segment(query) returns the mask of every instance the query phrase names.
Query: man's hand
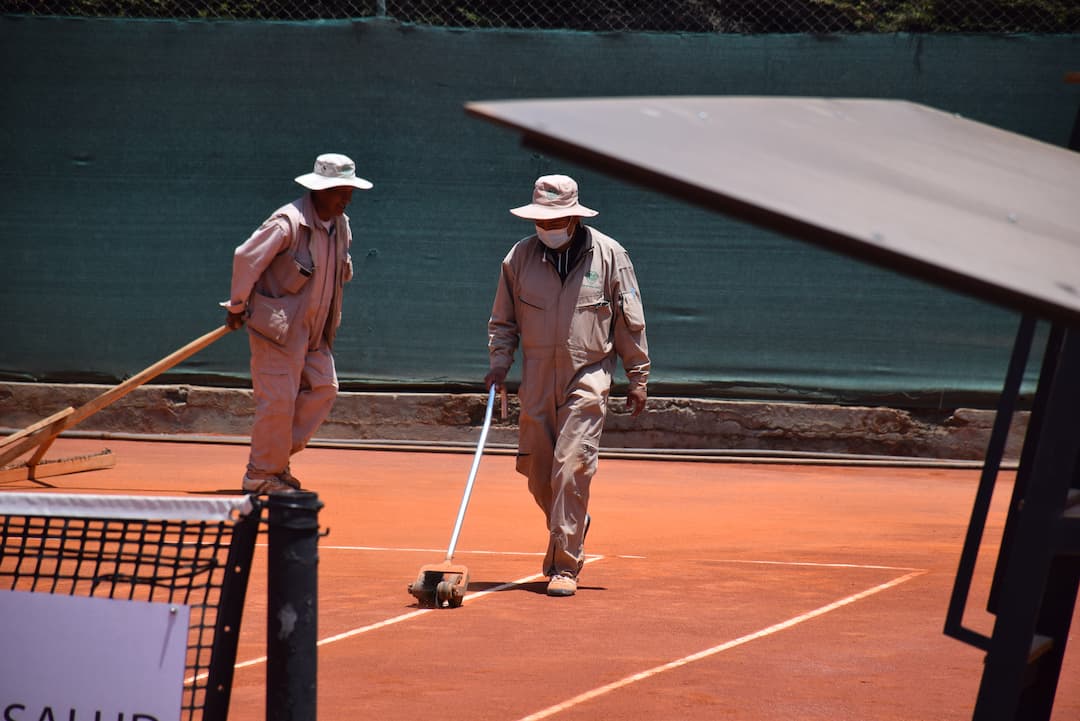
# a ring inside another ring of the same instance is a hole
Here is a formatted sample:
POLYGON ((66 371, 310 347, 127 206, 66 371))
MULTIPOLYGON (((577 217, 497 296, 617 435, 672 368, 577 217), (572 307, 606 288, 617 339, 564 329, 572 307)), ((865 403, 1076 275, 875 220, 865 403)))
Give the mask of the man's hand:
POLYGON ((505 387, 505 381, 507 373, 507 369, 498 368, 496 369, 491 369, 486 375, 484 379, 484 386, 485 390, 494 385, 497 391, 503 391, 505 387))
POLYGON ((627 410, 632 410, 631 417, 636 417, 644 410, 647 399, 647 391, 644 386, 641 386, 630 389, 627 395, 627 410))
POLYGON ((243 313, 237 313, 227 312, 226 325, 230 330, 236 330, 242 327, 245 321, 243 313))

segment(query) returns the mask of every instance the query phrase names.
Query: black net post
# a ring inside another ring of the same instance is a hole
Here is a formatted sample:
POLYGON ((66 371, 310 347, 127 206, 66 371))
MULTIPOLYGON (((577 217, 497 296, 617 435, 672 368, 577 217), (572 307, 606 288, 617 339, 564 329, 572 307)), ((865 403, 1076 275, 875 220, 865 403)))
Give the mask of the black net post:
POLYGON ((317 615, 318 513, 323 505, 315 494, 308 491, 285 494, 271 494, 266 504, 268 511, 268 596, 266 721, 316 721, 317 659, 317 615))

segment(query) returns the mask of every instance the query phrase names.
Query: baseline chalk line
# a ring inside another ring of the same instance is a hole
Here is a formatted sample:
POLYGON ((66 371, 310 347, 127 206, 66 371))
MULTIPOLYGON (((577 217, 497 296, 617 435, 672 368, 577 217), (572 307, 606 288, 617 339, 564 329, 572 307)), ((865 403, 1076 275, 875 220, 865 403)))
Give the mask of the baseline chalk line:
POLYGON ((661 665, 630 675, 619 680, 583 693, 562 702, 521 718, 517 721, 539 721, 598 697, 667 671, 673 670, 758 639, 771 635, 896 586, 928 572, 924 570, 918 570, 897 578, 758 631, 661 665))

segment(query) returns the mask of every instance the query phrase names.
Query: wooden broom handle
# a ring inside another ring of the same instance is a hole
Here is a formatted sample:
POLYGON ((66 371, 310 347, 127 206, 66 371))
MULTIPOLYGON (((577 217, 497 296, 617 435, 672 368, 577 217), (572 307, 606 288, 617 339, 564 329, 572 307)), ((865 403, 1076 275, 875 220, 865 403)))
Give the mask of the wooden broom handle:
POLYGON ((136 388, 171 368, 231 332, 228 326, 224 325, 194 340, 85 404, 74 411, 63 423, 64 427, 71 427, 105 407, 126 395, 136 388))

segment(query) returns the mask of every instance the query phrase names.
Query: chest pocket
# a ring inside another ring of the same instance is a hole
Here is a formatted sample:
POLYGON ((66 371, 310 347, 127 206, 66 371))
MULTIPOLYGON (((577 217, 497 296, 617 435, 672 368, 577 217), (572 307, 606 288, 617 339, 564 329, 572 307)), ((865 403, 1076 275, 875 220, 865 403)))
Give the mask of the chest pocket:
POLYGON ((278 256, 271 265, 269 272, 273 273, 279 284, 286 294, 296 294, 301 291, 314 272, 314 264, 309 260, 305 261, 298 256, 285 253, 278 256))
POLYGON ((273 273, 284 291, 289 294, 299 293, 312 275, 314 271, 314 263, 312 259, 310 247, 310 229, 298 226, 292 229, 292 240, 289 249, 277 257, 271 265, 269 272, 273 273))
POLYGON ((601 295, 579 298, 576 305, 569 340, 569 344, 588 351, 601 352, 607 352, 610 343, 613 311, 610 301, 601 295))

